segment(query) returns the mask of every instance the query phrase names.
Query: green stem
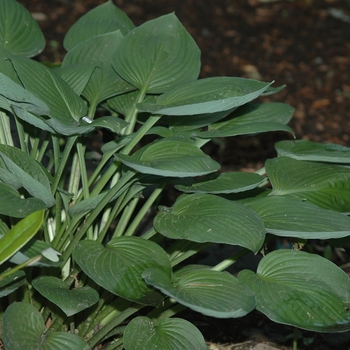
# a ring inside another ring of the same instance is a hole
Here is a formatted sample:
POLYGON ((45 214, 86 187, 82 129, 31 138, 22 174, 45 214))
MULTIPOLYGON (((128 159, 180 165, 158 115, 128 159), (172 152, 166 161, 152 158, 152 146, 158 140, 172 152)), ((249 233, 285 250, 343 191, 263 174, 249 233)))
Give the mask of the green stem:
POLYGON ((134 234, 137 228, 143 219, 145 218, 146 214, 157 199, 158 197, 161 193, 166 185, 165 183, 154 190, 137 214, 130 225, 129 225, 128 229, 124 234, 124 236, 130 236, 134 234))
POLYGON ((145 306, 143 305, 137 304, 133 304, 136 305, 133 307, 129 307, 118 315, 112 319, 102 328, 88 341, 89 345, 93 348, 94 346, 98 345, 101 340, 109 333, 115 328, 118 326, 130 316, 137 312, 145 306))
POLYGON ((297 350, 298 348, 298 328, 296 327, 294 327, 293 338, 293 350, 297 350))
POLYGON ((139 198, 133 198, 126 206, 115 230, 113 234, 113 238, 122 236, 129 221, 134 211, 136 206, 139 201, 139 198))
POLYGON ((232 265, 243 257, 247 255, 251 252, 249 249, 244 248, 229 258, 221 262, 212 268, 212 270, 218 271, 222 271, 226 269, 230 266, 232 265))
POLYGON ((0 124, 1 122, 0 129, 0 138, 1 144, 3 144, 13 146, 14 144, 12 137, 11 129, 10 124, 10 118, 6 113, 2 112, 0 112, 0 124))
POLYGON ((27 154, 29 154, 28 144, 27 144, 24 130, 23 125, 18 119, 16 116, 15 118, 16 127, 17 131, 21 150, 27 154))
POLYGON ((66 249, 62 257, 63 259, 63 266, 67 262, 71 255, 75 246, 80 241, 99 214, 104 210, 106 206, 110 201, 118 192, 123 187, 136 175, 133 171, 128 171, 120 180, 120 181, 109 190, 97 206, 93 210, 88 217, 80 229, 75 234, 74 239, 70 243, 66 249))

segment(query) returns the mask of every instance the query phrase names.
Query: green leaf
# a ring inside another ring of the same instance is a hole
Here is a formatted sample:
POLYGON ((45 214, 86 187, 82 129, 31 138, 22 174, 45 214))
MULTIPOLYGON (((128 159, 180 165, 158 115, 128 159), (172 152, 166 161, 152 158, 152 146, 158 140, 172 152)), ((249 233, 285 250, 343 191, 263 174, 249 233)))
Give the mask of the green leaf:
POLYGON ((4 297, 10 294, 21 286, 26 282, 26 276, 24 272, 20 270, 16 271, 10 275, 2 279, 0 279, 0 298, 4 297))
POLYGON ((133 92, 126 93, 110 98, 107 102, 109 107, 115 111, 124 115, 124 116, 129 114, 130 110, 134 107, 141 92, 137 91, 131 91, 133 92))
POLYGON ((276 143, 275 146, 277 152, 279 156, 285 156, 300 160, 317 161, 322 162, 339 163, 350 164, 350 148, 336 144, 323 144, 315 142, 304 140, 296 140, 294 141, 281 141, 276 143))
POLYGON ((51 193, 51 186, 46 174, 40 165, 31 157, 24 152, 15 147, 4 145, 0 145, 0 157, 9 173, 16 177, 24 188, 34 197, 39 199, 45 203, 47 208, 55 205, 55 199, 51 193))
MULTIPOLYGON (((15 106, 33 113, 44 115, 49 115, 49 109, 47 105, 27 90, 20 85, 16 83, 5 75, 0 72, 0 95, 7 99, 6 100, 9 106, 15 106)), ((11 112, 11 109, 7 109, 7 110, 11 112)))
POLYGON ((187 142, 167 140, 154 142, 142 148, 130 156, 121 154, 115 154, 115 157, 127 166, 139 172, 149 174, 165 176, 181 177, 198 176, 204 175, 216 171, 220 168, 220 165, 204 153, 196 146, 187 142))
POLYGON ((294 134, 291 128, 285 125, 289 122, 293 115, 294 109, 287 104, 275 102, 269 102, 271 103, 257 104, 253 103, 242 106, 234 112, 226 119, 210 125, 208 131, 198 132, 197 136, 206 138, 207 137, 225 137, 248 134, 252 134, 271 131, 285 131, 294 134))
POLYGON ((288 157, 279 157, 266 162, 266 170, 273 188, 271 195, 280 196, 285 196, 293 199, 297 199, 310 202, 323 208, 335 210, 342 212, 350 212, 350 169, 346 167, 330 164, 312 162, 296 160, 288 157))
POLYGON ((160 213, 155 217, 154 226, 157 231, 168 238, 177 239, 185 239, 190 241, 203 243, 205 242, 222 243, 241 246, 249 249, 256 253, 258 252, 265 239, 265 228, 260 218, 251 209, 239 204, 214 195, 204 194, 194 194, 190 195, 182 194, 171 208, 160 207, 160 213))
POLYGON ((103 116, 93 121, 88 123, 88 125, 93 126, 91 127, 110 129, 109 130, 115 133, 120 133, 121 129, 122 130, 130 124, 121 119, 114 116, 103 116))
POLYGON ((189 193, 203 193, 222 194, 235 193, 247 191, 255 188, 265 180, 265 178, 255 173, 231 172, 224 173, 217 173, 208 175, 195 180, 189 185, 178 185, 174 187, 182 192, 189 193))
POLYGON ((286 324, 311 331, 326 332, 340 332, 350 330, 350 284, 348 275, 330 261, 317 255, 299 251, 287 250, 278 250, 269 254, 262 259, 255 275, 252 271, 244 270, 239 273, 238 279, 252 290, 256 297, 257 309, 275 322, 286 324))
POLYGON ((125 35, 134 28, 134 25, 124 12, 114 5, 112 1, 108 1, 103 4, 96 7, 80 18, 68 31, 64 39, 64 48, 68 51, 79 44, 93 37, 103 34, 120 30, 123 35, 125 35))
POLYGON ((233 77, 214 77, 193 81, 186 84, 181 84, 161 95, 156 98, 154 103, 145 102, 137 104, 137 108, 141 111, 148 112, 155 114, 174 115, 178 116, 185 115, 193 115, 226 111, 242 105, 251 101, 261 95, 268 87, 272 83, 259 82, 259 81, 233 77))
POLYGON ((140 90, 146 93, 161 93, 168 90, 176 85, 180 85, 197 79, 200 71, 200 51, 196 44, 178 19, 175 14, 171 13, 146 22, 128 33, 122 41, 116 54, 113 66, 122 77, 140 90))
POLYGON ((131 320, 126 327, 123 338, 125 350, 145 349, 150 350, 162 349, 175 350, 185 349, 188 350, 206 350, 207 348, 203 335, 200 332, 193 324, 185 320, 177 318, 152 320, 144 316, 140 316, 131 320))
POLYGON ((46 104, 50 110, 50 117, 70 127, 79 126, 78 120, 86 114, 87 108, 85 103, 61 77, 39 62, 21 57, 10 57, 15 69, 25 88, 31 92, 46 104))
POLYGON ((10 217, 21 218, 25 217, 34 212, 45 209, 45 204, 42 200, 35 198, 30 198, 26 199, 21 197, 20 193, 15 190, 10 186, 4 183, 0 182, 0 199, 1 197, 0 206, 0 214, 5 215, 10 217))
POLYGON ((158 305, 164 297, 159 293, 147 287, 142 278, 142 274, 146 268, 153 267, 159 268, 165 273, 170 276, 171 272, 170 262, 166 253, 160 246, 153 242, 137 237, 118 237, 110 241, 105 248, 102 244, 89 240, 82 241, 78 243, 73 254, 74 258, 84 272, 99 285, 112 293, 120 296, 126 299, 147 305, 158 305))
POLYGON ((2 331, 4 346, 8 349, 45 350, 89 350, 90 348, 84 341, 84 340, 75 334, 64 332, 57 332, 53 333, 47 332, 42 316, 33 305, 23 302, 17 302, 10 305, 5 312, 3 316, 3 324, 2 331))
POLYGON ((33 213, 29 215, 25 218, 20 221, 7 232, 0 240, 0 265, 11 257, 15 253, 23 247, 37 232, 40 228, 42 224, 44 216, 44 211, 39 211, 33 213))
POLYGON ((246 204, 257 213, 265 224, 266 231, 275 235, 287 237, 295 237, 305 239, 320 239, 341 238, 350 235, 350 218, 340 213, 330 210, 320 208, 310 203, 294 200, 280 196, 270 196, 246 204))
POLYGON ((93 72, 90 79, 83 92, 83 96, 88 100, 91 106, 96 106, 101 102, 118 94, 124 93, 136 89, 120 77, 111 66, 112 58, 117 51, 123 37, 120 31, 117 31, 93 37, 74 47, 66 56, 62 64, 63 68, 73 64, 87 65, 88 66, 92 64, 96 67, 93 72))
POLYGON ((38 24, 26 8, 16 1, 10 0, 1 0, 0 5, 0 43, 14 54, 29 57, 37 56, 45 47, 45 40, 38 24))
POLYGON ((41 276, 34 279, 32 282, 33 287, 42 295, 47 299, 59 307, 68 317, 76 314, 88 308, 98 302, 99 298, 99 294, 93 289, 89 287, 78 287, 70 290, 68 285, 65 282, 58 278, 50 276, 41 276))
POLYGON ((224 318, 241 317, 252 311, 255 307, 255 298, 251 291, 234 277, 226 272, 222 272, 205 269, 195 269, 179 276, 174 275, 174 282, 163 272, 156 268, 149 268, 142 274, 147 284, 159 289, 165 294, 172 298, 181 304, 205 315, 218 318, 224 318))
POLYGON ((63 67, 62 66, 58 69, 54 71, 73 89, 76 94, 80 96, 88 83, 96 67, 95 65, 91 64, 71 64, 71 65, 63 67))

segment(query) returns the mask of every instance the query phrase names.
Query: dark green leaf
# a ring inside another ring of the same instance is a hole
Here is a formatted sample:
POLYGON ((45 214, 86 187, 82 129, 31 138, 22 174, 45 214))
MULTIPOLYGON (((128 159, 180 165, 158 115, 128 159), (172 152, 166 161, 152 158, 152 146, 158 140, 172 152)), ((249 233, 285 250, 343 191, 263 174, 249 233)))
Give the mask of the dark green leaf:
POLYGON ((261 95, 268 87, 272 83, 258 82, 260 81, 231 77, 215 77, 211 78, 202 79, 179 85, 157 97, 154 103, 145 102, 137 104, 137 108, 141 111, 149 112, 155 114, 174 115, 178 116, 204 114, 230 110, 249 102, 261 95))
POLYGON ((96 7, 80 18, 69 30, 64 39, 64 46, 67 51, 88 39, 99 35, 120 30, 123 35, 125 35, 134 28, 134 25, 124 12, 114 5, 112 1, 108 1, 103 4, 96 7))
POLYGON ((220 318, 242 317, 251 311, 255 308, 255 297, 249 289, 229 273, 203 269, 195 269, 186 273, 176 278, 176 274, 173 281, 163 272, 156 268, 150 268, 143 273, 143 277, 148 284, 159 289, 165 294, 182 304, 196 311, 208 316, 220 318))
POLYGON ((59 307, 68 317, 76 314, 88 308, 98 302, 99 298, 99 294, 93 289, 89 287, 78 287, 71 290, 65 282, 58 278, 50 276, 40 276, 33 280, 32 284, 35 289, 47 299, 59 307))
POLYGON ((177 18, 175 14, 171 13, 146 22, 128 33, 122 41, 116 54, 113 65, 117 72, 126 80, 144 93, 161 93, 168 90, 176 85, 182 85, 186 82, 192 81, 197 79, 200 71, 200 52, 197 45, 177 18))
POLYGON ((204 194, 199 194, 185 195, 180 196, 171 208, 160 208, 161 212, 155 217, 154 224, 155 229, 164 236, 174 239, 185 239, 191 241, 203 243, 205 242, 222 243, 241 246, 249 249, 254 252, 258 252, 265 238, 265 229, 263 224, 259 217, 251 209, 239 204, 214 195, 204 194))
POLYGON ((10 294, 21 286, 26 282, 26 276, 24 272, 20 270, 16 271, 10 275, 2 279, 0 279, 0 298, 4 297, 10 294))
POLYGON ((252 271, 244 270, 239 273, 238 279, 252 290, 256 297, 257 309, 263 313, 275 322, 286 324, 311 331, 326 332, 340 332, 350 330, 350 284, 348 275, 330 261, 315 254, 311 254, 299 251, 287 250, 278 250, 269 254, 262 259, 255 275, 252 271))
POLYGON ((1 0, 0 5, 0 43, 14 54, 29 57, 38 55, 45 47, 45 40, 38 24, 25 7, 16 1, 10 0, 1 0))
POLYGON ((342 212, 350 212, 350 169, 346 167, 336 165, 296 160, 288 157, 280 157, 266 161, 266 171, 273 187, 271 195, 280 196, 285 196, 293 199, 297 199, 310 202, 323 208, 335 210, 342 212))
POLYGON ((157 305, 162 301, 163 297, 161 294, 147 287, 142 278, 142 274, 146 268, 153 267, 159 268, 165 273, 170 276, 171 272, 170 262, 166 253, 160 246, 153 242, 137 237, 118 237, 110 241, 105 248, 102 244, 89 240, 79 242, 73 254, 74 258, 85 273, 98 284, 110 292, 132 301, 148 305, 157 305))
POLYGON ((198 329, 191 323, 185 320, 177 318, 152 320, 144 316, 140 316, 133 319, 127 326, 124 333, 124 346, 126 350, 144 349, 151 350, 161 349, 172 350, 178 350, 182 349, 191 350, 206 350, 207 348, 204 338, 198 329))

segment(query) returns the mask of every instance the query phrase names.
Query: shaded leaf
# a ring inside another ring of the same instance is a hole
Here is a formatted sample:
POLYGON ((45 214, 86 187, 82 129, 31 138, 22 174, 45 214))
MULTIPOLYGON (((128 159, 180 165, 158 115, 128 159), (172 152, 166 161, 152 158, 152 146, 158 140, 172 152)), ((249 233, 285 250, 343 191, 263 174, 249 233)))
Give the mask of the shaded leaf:
POLYGON ((150 268, 143 273, 143 277, 148 284, 159 289, 164 293, 178 302, 196 311, 208 316, 220 318, 242 317, 251 311, 255 308, 255 297, 249 289, 229 273, 203 269, 195 269, 186 273, 176 278, 176 274, 173 281, 163 272, 156 268, 150 268))
POLYGON ((350 212, 350 169, 346 167, 336 165, 296 160, 288 157, 280 157, 266 161, 266 170, 273 188, 271 195, 280 196, 285 196, 293 199, 297 199, 310 202, 323 208, 335 210, 342 212, 350 212))
POLYGON ((204 338, 198 329, 191 323, 183 319, 175 318, 152 320, 144 316, 140 316, 132 319, 126 327, 123 338, 124 342, 124 346, 126 350, 142 349, 153 350, 159 349, 176 350, 182 349, 191 350, 206 350, 207 348, 204 338))
POLYGON ((334 211, 320 208, 310 203, 294 200, 280 196, 273 196, 251 201, 246 204, 255 211, 263 221, 267 232, 271 233, 278 236, 295 237, 305 239, 321 239, 340 238, 350 235, 350 218, 344 215, 334 211))
POLYGON ((202 79, 179 85, 156 98, 154 103, 145 102, 137 104, 137 108, 141 111, 148 112, 155 114, 174 115, 193 115, 218 112, 223 111, 227 111, 247 103, 261 95, 268 87, 272 83, 266 83, 243 78, 229 77, 215 77, 211 78, 202 79))
POLYGON ((244 270, 239 273, 238 279, 252 290, 256 297, 257 304, 256 308, 275 322, 286 324, 311 331, 326 332, 340 332, 350 330, 350 313, 349 309, 350 297, 350 284, 348 275, 330 261, 317 255, 299 251, 287 250, 278 250, 267 255, 260 261, 256 275, 252 271, 244 270))
POLYGON ((24 272, 20 270, 16 271, 10 275, 2 279, 0 279, 0 298, 4 297, 10 294, 21 286, 26 282, 26 276, 24 272))
POLYGON ((213 195, 205 194, 196 194, 188 195, 182 194, 171 208, 160 207, 160 213, 154 218, 154 227, 158 232, 167 237, 174 239, 185 239, 191 241, 203 243, 205 242, 222 243, 241 246, 249 249, 255 252, 259 251, 265 238, 265 229, 261 220, 254 211, 240 204, 213 195))
POLYGON ((68 51, 79 44, 93 37, 115 31, 120 30, 123 35, 125 35, 134 28, 132 21, 127 16, 127 15, 114 5, 112 1, 108 1, 103 4, 96 7, 80 18, 68 31, 64 39, 64 48, 68 51))
POLYGON ((280 141, 275 144, 275 146, 278 156, 285 156, 300 160, 317 161, 322 162, 339 163, 350 164, 350 148, 341 145, 335 144, 324 144, 310 141, 306 140, 295 140, 293 141, 280 141))
POLYGON ((168 90, 178 84, 182 85, 186 82, 192 81, 197 79, 200 71, 200 53, 199 49, 194 41, 183 26, 174 13, 171 13, 146 22, 128 33, 122 41, 116 54, 113 66, 122 77, 140 90, 145 93, 161 93, 168 90))
POLYGON ((26 8, 16 1, 10 0, 1 0, 0 5, 0 43, 14 54, 29 57, 37 56, 45 47, 45 40, 38 24, 26 8))
POLYGON ((90 348, 84 341, 84 340, 75 334, 64 332, 47 332, 42 316, 33 305, 23 302, 17 302, 10 305, 6 310, 3 316, 3 326, 2 330, 3 340, 6 349, 51 350, 89 350, 90 348))
POLYGON ((158 305, 164 297, 159 293, 147 287, 142 278, 142 274, 146 268, 155 267, 162 269, 166 274, 170 276, 171 272, 170 262, 166 253, 160 246, 153 242, 137 237, 118 237, 110 241, 105 248, 102 244, 89 240, 82 241, 78 243, 74 252, 73 256, 83 271, 99 285, 112 293, 122 297, 142 304, 151 305, 158 305))
POLYGON ((207 174, 216 171, 220 168, 220 165, 203 152, 196 146, 187 142, 168 140, 154 142, 139 150, 130 156, 118 153, 114 156, 127 166, 142 173, 165 176, 181 177, 198 176, 207 174))

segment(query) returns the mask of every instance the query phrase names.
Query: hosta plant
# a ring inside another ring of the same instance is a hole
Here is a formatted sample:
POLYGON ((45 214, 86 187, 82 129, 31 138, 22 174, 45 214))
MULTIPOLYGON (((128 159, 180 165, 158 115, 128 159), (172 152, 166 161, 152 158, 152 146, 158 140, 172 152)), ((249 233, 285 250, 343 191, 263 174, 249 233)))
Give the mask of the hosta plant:
POLYGON ((192 323, 179 317, 178 313, 187 308, 215 318, 239 318, 256 309, 274 321, 317 332, 342 332, 350 329, 350 287, 348 275, 329 260, 313 252, 308 240, 322 240, 331 246, 342 247, 350 233, 350 149, 341 146, 303 141, 284 141, 276 144, 277 157, 266 161, 265 167, 253 173, 226 171, 201 148, 214 139, 276 131, 293 132, 287 125, 293 114, 293 108, 283 103, 259 103, 258 97, 279 92, 271 83, 234 77, 199 78, 201 51, 173 13, 146 22, 138 27, 110 1, 90 11, 71 27, 63 40, 67 53, 61 65, 55 68, 31 59, 43 50, 45 41, 40 29, 27 10, 14 0, 1 0, 0 8, 0 283, 2 338, 6 350, 83 349, 207 349, 204 337, 192 323), (214 266, 202 265, 196 257, 200 251, 217 244, 237 247, 234 256, 225 256, 214 266), (224 270, 250 252, 262 256, 256 270, 242 269, 236 277, 224 270), (295 244, 291 249, 272 249, 280 236, 295 244))

